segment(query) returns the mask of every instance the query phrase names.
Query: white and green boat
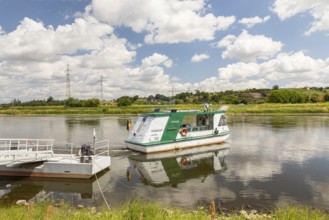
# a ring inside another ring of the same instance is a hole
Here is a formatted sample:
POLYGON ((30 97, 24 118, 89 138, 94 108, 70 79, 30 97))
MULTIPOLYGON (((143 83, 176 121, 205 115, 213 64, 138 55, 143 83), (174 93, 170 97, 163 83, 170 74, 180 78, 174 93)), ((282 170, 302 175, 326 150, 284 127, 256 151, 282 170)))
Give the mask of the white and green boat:
POLYGON ((179 111, 174 109, 170 111, 162 111, 156 110, 152 113, 144 114, 139 117, 131 130, 128 138, 126 141, 127 148, 144 153, 149 153, 165 151, 192 147, 219 143, 224 142, 229 136, 229 130, 226 121, 225 110, 208 111, 186 110, 179 111))

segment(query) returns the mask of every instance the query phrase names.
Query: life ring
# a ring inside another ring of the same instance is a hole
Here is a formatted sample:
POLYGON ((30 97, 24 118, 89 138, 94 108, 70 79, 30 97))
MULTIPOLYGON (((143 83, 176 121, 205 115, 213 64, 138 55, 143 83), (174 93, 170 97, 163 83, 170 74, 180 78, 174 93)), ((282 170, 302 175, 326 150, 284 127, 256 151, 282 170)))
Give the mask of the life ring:
POLYGON ((184 137, 186 136, 188 132, 187 128, 181 128, 180 132, 181 136, 185 136, 184 137))

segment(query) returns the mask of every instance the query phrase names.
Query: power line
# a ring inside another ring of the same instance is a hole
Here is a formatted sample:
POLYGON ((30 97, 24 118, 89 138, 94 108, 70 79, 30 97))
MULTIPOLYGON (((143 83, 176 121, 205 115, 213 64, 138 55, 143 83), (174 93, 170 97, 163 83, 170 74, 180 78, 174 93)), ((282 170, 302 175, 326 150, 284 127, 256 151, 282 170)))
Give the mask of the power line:
POLYGON ((101 88, 101 98, 100 96, 102 102, 104 100, 103 93, 103 75, 101 74, 100 86, 101 88))
POLYGON ((70 71, 69 64, 67 64, 66 67, 67 67, 66 70, 66 97, 67 99, 71 97, 71 93, 70 80, 70 71))

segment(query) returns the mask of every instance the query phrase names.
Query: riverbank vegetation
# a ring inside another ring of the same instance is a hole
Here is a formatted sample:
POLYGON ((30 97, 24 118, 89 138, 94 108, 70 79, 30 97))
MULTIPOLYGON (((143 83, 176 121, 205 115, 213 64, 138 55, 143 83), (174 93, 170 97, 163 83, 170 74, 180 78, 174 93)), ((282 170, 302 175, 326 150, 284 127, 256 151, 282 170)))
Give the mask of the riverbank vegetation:
POLYGON ((224 212, 216 208, 213 202, 209 207, 200 207, 195 210, 186 210, 179 208, 167 208, 155 203, 144 203, 138 201, 127 203, 119 207, 108 209, 104 208, 98 209, 94 208, 85 208, 81 206, 78 208, 74 208, 66 204, 55 204, 48 202, 43 202, 35 204, 21 205, 15 205, 7 207, 0 207, 0 219, 8 220, 17 219, 45 219, 50 220, 61 219, 59 220, 68 219, 72 220, 77 219, 79 220, 84 219, 106 219, 127 220, 134 219, 138 220, 147 219, 158 220, 168 219, 172 220, 179 219, 193 219, 197 220, 222 219, 235 220, 254 219, 258 219, 303 220, 322 220, 329 219, 329 215, 324 211, 303 207, 292 207, 280 208, 270 212, 264 213, 258 212, 254 210, 247 211, 243 210, 238 211, 224 212))
MULTIPOLYGON (((93 107, 78 107, 56 106, 4 106, 0 107, 0 115, 67 115, 92 114, 96 115, 119 114, 138 114, 152 112, 156 108, 163 110, 177 109, 182 110, 196 109, 197 110, 204 110, 204 104, 198 104, 154 105, 138 105, 134 104, 130 106, 121 106, 113 105, 93 107)), ((321 103, 313 103, 291 104, 277 104, 273 103, 257 104, 247 104, 231 105, 226 114, 255 114, 253 115, 262 114, 329 114, 329 102, 323 102, 321 103)), ((209 109, 216 110, 220 108, 220 104, 212 104, 209 109)))
POLYGON ((0 115, 30 115, 53 114, 136 114, 152 112, 155 108, 159 108, 163 110, 176 109, 195 109, 204 110, 204 103, 210 103, 210 108, 214 110, 219 108, 220 105, 229 105, 232 107, 228 110, 228 114, 285 114, 308 113, 312 114, 323 113, 329 113, 329 88, 307 88, 279 89, 277 85, 271 89, 252 89, 240 91, 234 91, 212 92, 212 93, 200 91, 179 93, 171 97, 159 94, 142 97, 135 96, 131 97, 127 96, 123 96, 115 100, 102 100, 94 99, 80 100, 71 97, 65 100, 55 100, 52 96, 44 100, 35 100, 22 102, 18 99, 14 99, 11 103, 5 103, 0 105, 0 115))
POLYGON ((93 99, 81 100, 71 97, 65 100, 56 100, 51 96, 43 100, 35 100, 23 102, 18 98, 13 99, 10 103, 2 103, 0 106, 55 106, 78 107, 96 107, 102 105, 115 105, 119 106, 142 105, 186 104, 200 104, 204 103, 221 104, 252 104, 275 103, 314 103, 329 102, 329 87, 323 88, 324 87, 301 88, 279 89, 278 85, 273 87, 272 89, 250 89, 237 91, 229 90, 217 92, 208 92, 196 90, 195 92, 182 92, 169 97, 161 94, 151 95, 147 97, 140 97, 137 95, 131 97, 129 96, 123 96, 114 100, 103 100, 93 99))

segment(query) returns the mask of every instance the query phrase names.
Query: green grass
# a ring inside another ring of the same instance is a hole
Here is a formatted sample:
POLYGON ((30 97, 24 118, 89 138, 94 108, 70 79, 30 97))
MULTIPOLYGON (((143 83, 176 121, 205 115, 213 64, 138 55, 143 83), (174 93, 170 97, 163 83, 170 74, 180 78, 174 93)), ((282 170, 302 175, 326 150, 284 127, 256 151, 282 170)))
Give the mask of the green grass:
POLYGON ((72 220, 97 219, 106 219, 123 220, 138 219, 163 220, 168 219, 172 220, 189 219, 193 220, 226 219, 234 220, 255 219, 270 219, 291 220, 295 219, 302 220, 320 220, 329 219, 329 215, 322 211, 305 207, 289 207, 278 209, 269 214, 255 213, 243 211, 239 213, 231 213, 225 214, 221 213, 212 205, 208 208, 203 208, 201 207, 196 210, 186 210, 178 208, 166 208, 157 203, 143 203, 139 201, 132 202, 129 202, 119 207, 109 210, 104 208, 97 210, 94 208, 84 208, 80 209, 74 208, 66 204, 56 205, 50 202, 43 202, 36 204, 31 204, 27 206, 20 206, 16 205, 8 207, 0 207, 0 219, 4 220, 27 219, 31 219, 35 220, 39 219, 54 220, 61 220, 68 219, 72 220))
MULTIPOLYGON (((63 114, 68 115, 89 114, 90 115, 95 114, 99 115, 110 114, 138 114, 152 112, 155 108, 159 108, 162 110, 168 110, 173 108, 180 109, 195 109, 202 110, 204 109, 202 104, 181 104, 177 105, 172 105, 168 106, 162 105, 134 105, 126 107, 119 107, 111 105, 110 106, 88 107, 83 108, 81 107, 48 106, 26 107, 0 107, 0 115, 59 115, 63 114)), ((228 114, 302 114, 318 114, 329 113, 329 102, 327 103, 321 103, 289 104, 271 104, 267 103, 265 104, 235 105, 230 105, 230 109, 228 110, 228 114)), ((219 105, 213 105, 210 107, 214 110, 219 108, 219 105)))
POLYGON ((241 105, 231 105, 230 109, 229 109, 228 113, 237 114, 244 114, 242 113, 249 114, 296 114, 301 113, 314 114, 329 113, 329 103, 305 103, 303 104, 256 104, 240 106, 241 105))
POLYGON ((32 107, 28 106, 22 107, 0 107, 0 115, 52 115, 69 114, 73 115, 80 114, 137 114, 151 112, 156 108, 160 108, 162 110, 168 110, 173 108, 182 109, 203 109, 202 105, 176 105, 172 106, 156 105, 134 105, 125 107, 121 107, 110 105, 111 106, 88 107, 75 107, 53 106, 38 106, 32 107))

